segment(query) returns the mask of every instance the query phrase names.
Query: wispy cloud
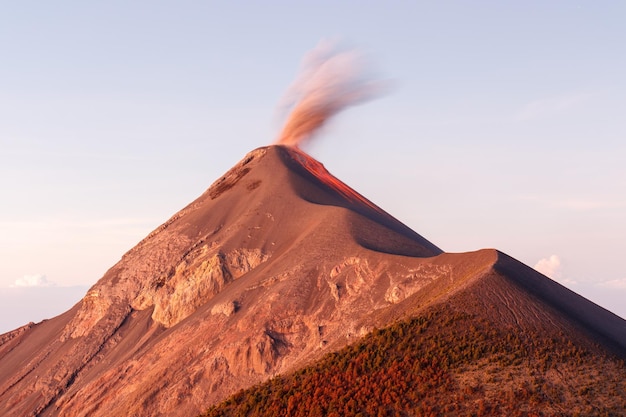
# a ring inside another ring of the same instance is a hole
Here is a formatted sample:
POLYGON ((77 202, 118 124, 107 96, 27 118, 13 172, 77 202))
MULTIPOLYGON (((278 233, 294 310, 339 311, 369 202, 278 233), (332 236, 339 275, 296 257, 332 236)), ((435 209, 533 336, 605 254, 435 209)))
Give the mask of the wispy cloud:
POLYGON ((551 205, 556 207, 560 207, 577 211, 589 211, 593 210, 604 209, 619 208, 626 207, 626 203, 596 199, 565 199, 561 200, 557 200, 553 201, 551 205))
POLYGON ((122 243, 129 244, 134 240, 142 238, 162 222, 155 219, 145 218, 138 218, 80 219, 75 220, 61 217, 51 217, 28 220, 0 221, 0 247, 14 247, 19 244, 23 246, 31 244, 43 245, 48 244, 71 243, 73 246, 77 242, 92 242, 96 241, 100 244, 122 243))
POLYGON ((626 278, 621 278, 623 279, 615 279, 607 281, 606 281, 596 284, 600 287, 613 289, 626 290, 626 278))
POLYGON ((610 200, 600 198, 586 197, 577 197, 553 195, 542 195, 526 194, 524 195, 517 195, 513 198, 517 201, 529 202, 542 205, 548 208, 564 209, 570 211, 588 211, 612 209, 626 208, 626 201, 610 200))
POLYGON ((547 97, 531 101, 525 105, 515 114, 514 119, 517 121, 528 121, 552 117, 564 114, 580 106, 594 96, 588 93, 574 93, 551 97, 547 97))
POLYGON ((3 154, 18 157, 27 157, 32 159, 34 155, 47 158, 55 159, 78 160, 118 161, 142 161, 150 159, 146 155, 132 154, 120 154, 100 152, 90 151, 68 150, 63 151, 46 149, 42 148, 40 144, 35 143, 30 146, 23 146, 23 145, 11 147, 3 150, 3 154))
POLYGON ((30 287, 28 288, 37 287, 55 287, 56 283, 49 281, 45 275, 41 274, 36 274, 34 275, 25 275, 21 278, 18 278, 10 287, 14 288, 17 287, 30 287))
POLYGON ((84 219, 70 220, 72 219, 50 217, 31 220, 0 221, 0 231, 31 230, 57 230, 80 229, 100 229, 109 230, 119 228, 150 227, 159 223, 163 219, 151 218, 109 218, 90 220, 84 219))

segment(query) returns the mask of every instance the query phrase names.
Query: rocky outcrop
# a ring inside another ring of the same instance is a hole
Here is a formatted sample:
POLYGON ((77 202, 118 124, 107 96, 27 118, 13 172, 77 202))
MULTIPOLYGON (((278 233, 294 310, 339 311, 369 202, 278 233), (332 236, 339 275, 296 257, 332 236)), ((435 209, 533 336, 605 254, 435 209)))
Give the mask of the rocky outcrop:
POLYGON ((452 268, 448 265, 439 265, 423 264, 413 268, 408 269, 406 276, 390 276, 390 284, 388 289, 385 294, 385 300, 391 303, 396 304, 411 296, 425 286, 436 280, 447 277, 451 279, 452 268))
POLYGON ((205 304, 225 287, 229 283, 245 274, 267 260, 268 256, 258 249, 251 250, 243 249, 238 249, 225 254, 214 245, 204 245, 189 253, 177 266, 173 267, 171 273, 144 289, 131 303, 132 307, 138 310, 143 310, 154 306, 152 319, 166 327, 171 327, 195 312, 197 308, 205 304))

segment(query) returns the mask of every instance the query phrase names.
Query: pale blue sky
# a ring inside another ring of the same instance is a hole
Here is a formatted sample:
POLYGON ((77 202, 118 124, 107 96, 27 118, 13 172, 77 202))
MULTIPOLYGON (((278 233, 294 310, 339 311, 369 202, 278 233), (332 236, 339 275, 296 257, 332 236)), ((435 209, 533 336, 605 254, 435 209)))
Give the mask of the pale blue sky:
MULTIPOLYGON (((302 56, 322 39, 334 38, 361 49, 393 87, 388 96, 345 111, 306 149, 341 179, 446 251, 459 252, 493 246, 532 266, 551 257, 558 281, 625 317, 626 275, 622 264, 626 242, 626 7, 625 1, 421 2, 306 2, 24 1, 0 3, 0 289, 0 297, 17 297, 16 283, 54 283, 56 287, 89 286, 144 236, 193 199, 250 150, 272 142, 279 131, 277 103, 294 78, 302 56)), ((31 321, 46 317, 39 302, 33 302, 31 321)), ((74 293, 56 307, 61 312, 78 299, 74 293)), ((63 299, 56 288, 50 306, 63 299)), ((0 332, 16 326, 0 322, 0 332)))

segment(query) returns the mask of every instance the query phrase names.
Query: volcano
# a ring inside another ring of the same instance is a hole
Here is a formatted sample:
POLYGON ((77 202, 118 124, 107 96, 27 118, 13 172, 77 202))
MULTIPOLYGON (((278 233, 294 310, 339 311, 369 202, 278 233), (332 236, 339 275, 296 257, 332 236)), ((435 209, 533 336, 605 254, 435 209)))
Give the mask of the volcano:
MULTIPOLYGON (((493 248, 467 253, 446 253, 330 174, 321 163, 296 148, 276 145, 253 150, 200 196, 133 247, 87 293, 81 301, 62 315, 0 335, 0 414, 7 416, 179 416, 197 415, 235 393, 279 375, 289 375, 381 329, 436 308, 451 317, 459 313, 521 337, 532 335, 564 341, 587 355, 584 371, 619 386, 611 401, 624 405, 626 373, 621 359, 626 358, 626 321, 493 248)), ((582 397, 595 391, 580 392, 591 376, 582 382, 568 381, 568 387, 582 397)), ((516 372, 525 364, 515 363, 500 372, 516 372)))

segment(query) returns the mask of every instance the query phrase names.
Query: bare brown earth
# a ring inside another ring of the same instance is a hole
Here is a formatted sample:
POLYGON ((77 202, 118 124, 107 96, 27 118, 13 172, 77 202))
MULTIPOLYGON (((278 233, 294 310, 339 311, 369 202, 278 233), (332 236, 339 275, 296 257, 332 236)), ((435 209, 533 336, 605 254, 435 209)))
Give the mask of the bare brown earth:
POLYGON ((495 250, 455 254, 445 253, 329 174, 321 164, 300 151, 280 146, 256 149, 191 203, 133 248, 95 284, 76 306, 62 315, 0 336, 0 416, 195 415, 240 389, 299 368, 368 334, 371 330, 411 316, 431 306, 449 304, 452 309, 468 309, 524 332, 565 333, 575 342, 605 354, 626 357, 626 322, 511 258, 495 250), (452 300, 471 292, 481 302, 466 306, 452 300))
POLYGON ((348 416, 586 416, 622 416, 626 407, 626 368, 623 363, 577 329, 558 319, 559 314, 548 308, 497 272, 492 272, 443 301, 421 309, 382 329, 376 329, 356 342, 327 355, 310 365, 239 392, 207 410, 203 417, 247 416, 331 417, 348 416), (525 306, 518 310, 510 304, 525 306), (534 318, 527 321, 525 313, 534 318))

